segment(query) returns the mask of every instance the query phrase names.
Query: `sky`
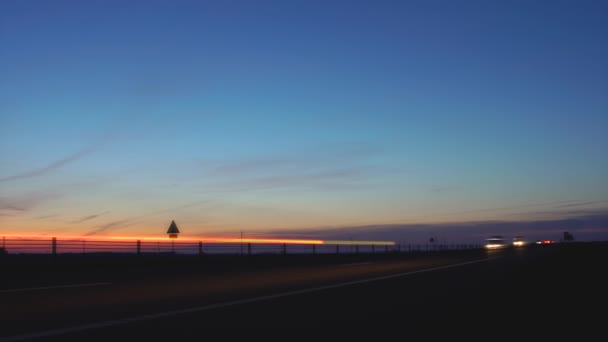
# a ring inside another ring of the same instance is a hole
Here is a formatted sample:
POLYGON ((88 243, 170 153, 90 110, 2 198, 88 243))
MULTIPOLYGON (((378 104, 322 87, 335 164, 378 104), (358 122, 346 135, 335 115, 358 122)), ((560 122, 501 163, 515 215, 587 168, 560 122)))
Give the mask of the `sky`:
POLYGON ((163 235, 173 219, 185 236, 267 236, 412 241, 438 236, 448 242, 477 241, 493 234, 559 239, 563 231, 571 231, 577 240, 608 240, 608 2, 604 1, 190 1, 68 1, 4 0, 0 4, 0 234, 115 236, 163 235))

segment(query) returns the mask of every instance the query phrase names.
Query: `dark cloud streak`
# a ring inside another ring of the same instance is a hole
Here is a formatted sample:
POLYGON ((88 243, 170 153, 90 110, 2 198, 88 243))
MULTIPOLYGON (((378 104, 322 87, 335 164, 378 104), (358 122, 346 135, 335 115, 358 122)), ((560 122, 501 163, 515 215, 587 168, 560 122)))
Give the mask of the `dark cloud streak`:
POLYGON ((132 219, 122 219, 124 220, 119 220, 113 221, 99 226, 95 229, 83 235, 87 236, 96 235, 111 229, 124 228, 133 224, 137 222, 132 219))
POLYGON ((54 199, 60 197, 60 195, 40 192, 34 192, 10 198, 4 197, 0 197, 0 211, 12 211, 25 212, 33 208, 41 203, 50 199, 54 199))
POLYGON ((104 143, 109 139, 109 136, 103 136, 99 141, 76 152, 61 159, 54 161, 47 165, 43 167, 24 172, 10 176, 2 178, 0 178, 0 183, 41 176, 54 171, 66 165, 74 162, 92 153, 96 150, 104 143))
POLYGON ((591 205, 603 203, 607 203, 608 201, 591 201, 587 202, 583 202, 571 203, 558 206, 554 207, 557 208, 564 208, 575 207, 591 205))
POLYGON ((108 211, 103 212, 98 214, 95 214, 83 217, 77 220, 72 221, 71 223, 75 224, 85 222, 91 220, 92 220, 98 217, 106 214, 110 212, 108 211))

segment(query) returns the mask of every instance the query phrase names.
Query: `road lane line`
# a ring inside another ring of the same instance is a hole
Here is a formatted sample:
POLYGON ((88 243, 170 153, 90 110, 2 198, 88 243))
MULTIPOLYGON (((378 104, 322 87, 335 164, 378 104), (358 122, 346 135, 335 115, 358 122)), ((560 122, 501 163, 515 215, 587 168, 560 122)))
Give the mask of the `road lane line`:
POLYGON ((46 290, 66 288, 85 287, 98 286, 107 285, 111 285, 111 283, 91 283, 87 284, 83 284, 63 285, 54 286, 40 287, 27 288, 15 289, 10 289, 0 290, 0 293, 9 293, 22 292, 33 291, 46 290))
POLYGON ((131 323, 157 319, 198 312, 263 301, 332 289, 385 280, 417 274, 447 269, 492 260, 490 259, 480 259, 476 260, 425 269, 411 271, 372 278, 357 280, 311 288, 291 291, 276 294, 226 302, 184 309, 144 315, 127 318, 87 324, 78 326, 25 334, 8 337, 0 338, 0 342, 9 342, 22 341, 30 339, 55 336, 95 329, 111 327, 131 323))

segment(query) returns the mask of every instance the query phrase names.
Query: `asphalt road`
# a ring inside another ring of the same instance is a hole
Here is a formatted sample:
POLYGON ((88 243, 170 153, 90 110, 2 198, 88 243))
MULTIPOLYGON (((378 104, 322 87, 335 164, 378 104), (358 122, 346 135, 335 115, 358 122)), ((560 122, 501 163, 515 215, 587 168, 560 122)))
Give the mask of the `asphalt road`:
POLYGON ((209 267, 210 260, 180 267, 153 267, 90 269, 86 272, 17 272, 0 289, 0 341, 71 341, 150 340, 186 341, 214 334, 245 337, 260 336, 274 340, 282 329, 304 333, 310 331, 332 331, 346 337, 372 333, 376 336, 438 336, 446 334, 464 337, 493 338, 494 334, 535 334, 548 337, 563 337, 572 334, 580 337, 604 334, 608 288, 607 274, 608 244, 579 243, 537 246, 508 250, 357 258, 273 263, 266 268, 262 261, 254 265, 217 263, 222 266, 209 267))

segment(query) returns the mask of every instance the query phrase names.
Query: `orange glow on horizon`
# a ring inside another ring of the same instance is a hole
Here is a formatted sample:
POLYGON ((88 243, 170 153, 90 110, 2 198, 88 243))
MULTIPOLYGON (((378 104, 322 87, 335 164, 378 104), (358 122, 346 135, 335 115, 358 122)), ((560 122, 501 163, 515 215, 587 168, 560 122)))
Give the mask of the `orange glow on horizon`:
POLYGON ((192 242, 215 243, 232 243, 236 244, 241 243, 274 244, 323 244, 324 240, 302 239, 286 239, 264 238, 249 238, 219 237, 181 237, 172 239, 168 237, 136 236, 95 236, 67 235, 63 236, 59 235, 34 235, 12 234, 3 234, 0 236, 25 239, 29 238, 34 239, 47 239, 56 238, 59 240, 98 240, 129 240, 133 241, 137 240, 150 241, 177 241, 192 242))
POLYGON ((297 239, 275 238, 249 238, 227 237, 187 237, 171 238, 167 236, 94 236, 72 235, 38 235, 16 234, 1 234, 0 236, 7 238, 24 239, 50 239, 55 238, 58 240, 77 240, 108 241, 124 240, 133 241, 152 241, 157 242, 168 241, 187 242, 217 243, 232 244, 248 243, 257 244, 300 244, 319 245, 323 244, 328 245, 393 245, 396 243, 389 241, 326 241, 318 239, 297 239))

